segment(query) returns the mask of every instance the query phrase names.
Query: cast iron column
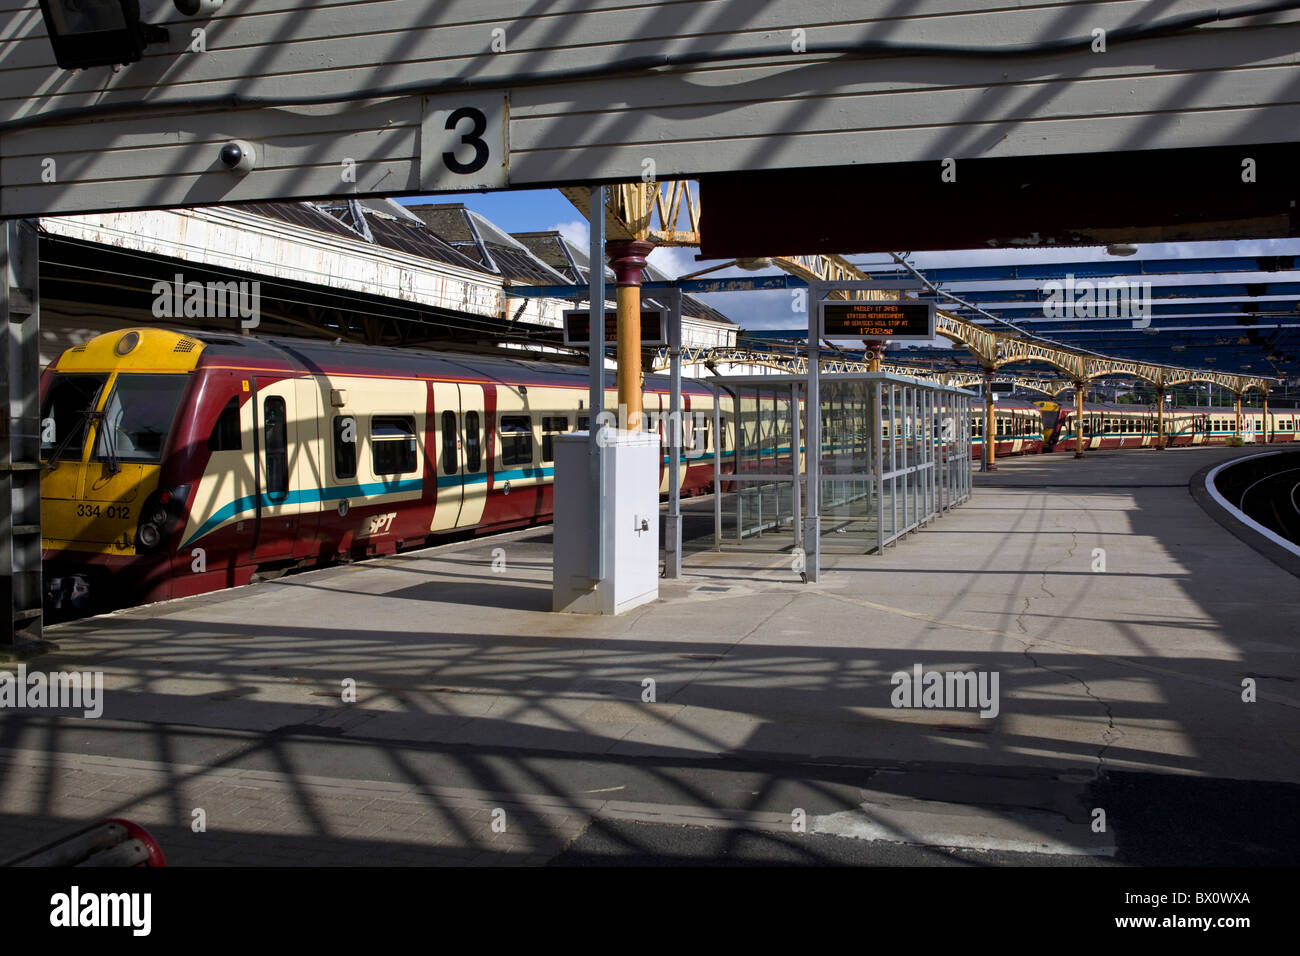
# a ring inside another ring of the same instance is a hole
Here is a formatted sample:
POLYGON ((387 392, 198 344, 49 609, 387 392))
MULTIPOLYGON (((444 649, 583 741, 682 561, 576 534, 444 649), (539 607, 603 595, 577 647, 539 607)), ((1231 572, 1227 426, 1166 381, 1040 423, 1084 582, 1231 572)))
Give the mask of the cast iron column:
POLYGON ((655 246, 652 242, 639 240, 622 240, 606 242, 606 254, 615 273, 615 284, 617 288, 617 389, 621 415, 626 408, 626 425, 620 422, 620 426, 632 431, 640 430, 642 419, 641 317, 640 288, 646 258, 655 246))

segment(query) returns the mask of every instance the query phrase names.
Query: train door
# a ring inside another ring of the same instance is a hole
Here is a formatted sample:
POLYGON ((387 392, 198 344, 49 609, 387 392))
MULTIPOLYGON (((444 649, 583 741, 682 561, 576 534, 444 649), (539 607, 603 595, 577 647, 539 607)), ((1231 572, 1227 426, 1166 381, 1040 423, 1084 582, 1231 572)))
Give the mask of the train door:
POLYGON ((256 459, 254 472, 257 491, 254 502, 252 558, 256 561, 290 558, 293 554, 298 532, 299 509, 296 476, 298 435, 297 390, 296 379, 284 379, 266 384, 253 379, 253 440, 256 459))
POLYGON ((486 415, 484 387, 480 385, 461 384, 460 391, 462 412, 461 419, 461 428, 464 486, 459 522, 460 527, 473 527, 482 523, 487 497, 488 483, 487 474, 490 463, 486 431, 490 427, 486 415))
POLYGON ((305 557, 313 553, 323 507, 323 491, 327 482, 322 429, 323 400, 319 382, 311 376, 294 379, 296 418, 294 425, 295 439, 290 447, 289 464, 298 513, 295 557, 305 557))
POLYGON ((431 384, 434 395, 434 436, 436 451, 436 499, 430 531, 437 532, 477 525, 482 519, 486 495, 486 457, 484 453, 484 408, 482 385, 435 382, 431 384))

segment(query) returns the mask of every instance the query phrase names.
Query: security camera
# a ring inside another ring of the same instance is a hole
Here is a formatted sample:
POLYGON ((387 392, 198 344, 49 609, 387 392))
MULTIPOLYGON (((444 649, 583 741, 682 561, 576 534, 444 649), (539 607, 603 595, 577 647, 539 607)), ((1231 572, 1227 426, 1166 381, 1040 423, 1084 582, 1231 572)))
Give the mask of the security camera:
POLYGON ((253 169, 256 161, 256 153, 251 144, 241 140, 227 142, 222 148, 218 157, 225 167, 238 174, 245 175, 253 169))
POLYGON ((175 7, 185 16, 205 15, 212 14, 222 7, 224 0, 174 0, 175 7))

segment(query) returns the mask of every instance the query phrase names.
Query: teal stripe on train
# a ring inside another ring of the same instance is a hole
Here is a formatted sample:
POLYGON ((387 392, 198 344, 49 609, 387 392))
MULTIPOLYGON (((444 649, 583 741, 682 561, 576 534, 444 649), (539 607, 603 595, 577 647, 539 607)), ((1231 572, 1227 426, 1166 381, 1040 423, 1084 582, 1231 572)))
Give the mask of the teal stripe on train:
MULTIPOLYGON (((421 478, 400 481, 376 482, 324 489, 315 489, 289 492, 282 500, 274 501, 265 492, 261 496, 262 507, 269 508, 286 504, 307 504, 341 500, 345 498, 420 491, 424 485, 421 478)), ((226 522, 256 508, 258 495, 248 495, 221 506, 204 522, 202 526, 181 545, 182 549, 226 522)))

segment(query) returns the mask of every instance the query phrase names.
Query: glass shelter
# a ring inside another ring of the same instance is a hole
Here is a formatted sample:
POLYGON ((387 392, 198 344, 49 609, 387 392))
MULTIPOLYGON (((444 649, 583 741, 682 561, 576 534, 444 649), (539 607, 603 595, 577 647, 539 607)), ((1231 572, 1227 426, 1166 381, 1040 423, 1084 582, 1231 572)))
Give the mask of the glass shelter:
POLYGON ((970 422, 971 392, 886 373, 822 374, 818 382, 818 417, 810 430, 807 376, 797 375, 730 376, 714 380, 714 429, 724 440, 714 444, 714 549, 802 550, 811 580, 817 579, 821 552, 882 552, 885 546, 966 500, 971 490, 970 422))

